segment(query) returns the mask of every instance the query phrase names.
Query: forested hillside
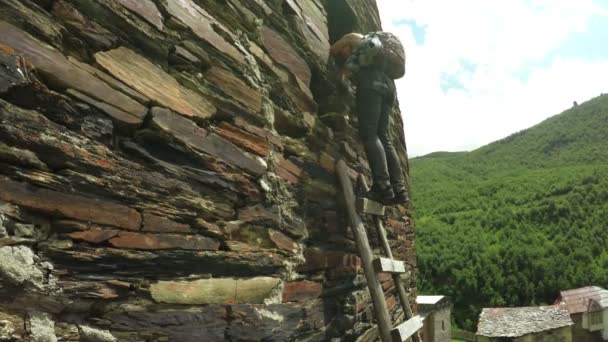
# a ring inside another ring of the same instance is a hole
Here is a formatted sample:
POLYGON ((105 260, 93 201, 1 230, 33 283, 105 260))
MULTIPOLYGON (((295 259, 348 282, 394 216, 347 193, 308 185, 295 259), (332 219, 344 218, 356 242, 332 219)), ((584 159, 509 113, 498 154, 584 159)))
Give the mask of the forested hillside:
POLYGON ((417 252, 420 271, 419 288, 421 293, 447 294, 453 298, 456 323, 461 327, 474 330, 478 314, 482 307, 534 305, 553 302, 559 290, 588 285, 608 286, 608 96, 603 95, 553 117, 533 127, 468 153, 453 153, 439 152, 410 160, 413 203, 416 208, 417 230, 417 252))

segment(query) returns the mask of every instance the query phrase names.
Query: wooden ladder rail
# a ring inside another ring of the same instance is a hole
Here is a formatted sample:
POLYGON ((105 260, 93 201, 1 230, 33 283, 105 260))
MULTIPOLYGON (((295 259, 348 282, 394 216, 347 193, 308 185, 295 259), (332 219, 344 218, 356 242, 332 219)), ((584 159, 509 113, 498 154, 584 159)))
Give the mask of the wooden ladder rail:
MULTIPOLYGON (((405 315, 406 320, 414 319, 414 316, 409 301, 409 299, 404 287, 403 282, 399 273, 392 273, 393 281, 398 291, 399 299, 405 315)), ((387 240, 386 233, 381 220, 379 216, 374 216, 374 219, 378 235, 385 253, 386 257, 393 260, 393 255, 387 240)), ((421 342, 418 332, 419 331, 415 331, 411 336, 413 342, 421 342)))
MULTIPOLYGON (((415 317, 413 313, 410 305, 408 296, 399 273, 391 273, 393 281, 397 289, 401 306, 403 309, 406 321, 415 317)), ((392 252, 387 237, 386 231, 384 228, 380 215, 372 215, 379 240, 385 256, 390 260, 394 260, 392 252)), ((360 174, 358 181, 361 187, 361 190, 365 192, 369 190, 364 178, 360 174)), ((413 342, 421 342, 421 339, 417 331, 411 335, 413 342)), ((397 336, 393 336, 395 339, 397 336)))
MULTIPOLYGON (((384 207, 375 202, 363 199, 357 202, 348 173, 348 168, 341 158, 336 165, 336 169, 343 191, 348 214, 366 278, 376 318, 379 334, 382 342, 402 342, 411 337, 414 342, 422 342, 417 332, 423 325, 423 320, 419 315, 413 316, 408 297, 400 277, 400 273, 405 273, 405 264, 401 261, 394 260, 380 216, 384 215, 384 207), (387 272, 391 273, 399 296, 406 320, 391 330, 391 319, 387 308, 383 290, 377 275, 377 273, 387 272), (356 209, 356 204, 361 204, 365 208, 362 212, 372 214, 377 231, 382 247, 387 258, 374 258, 365 227, 356 209)), ((368 188, 360 174, 359 179, 363 188, 368 188)))
POLYGON ((391 331, 391 319, 387 308, 383 289, 380 282, 373 265, 373 254, 369 244, 366 231, 362 221, 357 212, 355 206, 356 199, 345 162, 341 159, 337 162, 336 169, 343 191, 345 203, 350 221, 350 225, 352 230, 363 267, 374 309, 380 337, 382 342, 392 342, 391 331))

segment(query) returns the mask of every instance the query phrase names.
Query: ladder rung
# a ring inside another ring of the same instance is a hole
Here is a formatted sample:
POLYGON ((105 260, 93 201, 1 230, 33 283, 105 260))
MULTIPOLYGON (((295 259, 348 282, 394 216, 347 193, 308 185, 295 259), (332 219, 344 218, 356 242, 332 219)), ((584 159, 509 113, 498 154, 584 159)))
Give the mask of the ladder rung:
POLYGON ((360 213, 367 214, 371 215, 384 216, 385 212, 385 207, 381 204, 377 202, 364 198, 358 198, 356 202, 357 211, 360 213))
POLYGON ((394 342, 402 342, 411 336, 423 327, 423 318, 419 315, 417 315, 404 322, 395 328, 391 330, 391 335, 394 342))
POLYGON ((376 258, 373 262, 375 269, 377 273, 405 273, 405 265, 403 261, 401 261, 385 258, 376 258))

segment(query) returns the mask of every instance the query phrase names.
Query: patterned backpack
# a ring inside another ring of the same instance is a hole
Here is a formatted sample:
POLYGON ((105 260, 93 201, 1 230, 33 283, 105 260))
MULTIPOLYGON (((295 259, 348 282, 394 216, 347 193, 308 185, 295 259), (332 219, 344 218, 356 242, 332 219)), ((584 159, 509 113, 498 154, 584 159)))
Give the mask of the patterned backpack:
POLYGON ((332 45, 331 54, 335 58, 341 57, 344 49, 353 45, 356 40, 357 45, 345 62, 345 67, 353 71, 357 71, 360 67, 373 65, 383 70, 387 76, 393 79, 398 79, 404 76, 405 72, 405 56, 404 47, 396 36, 391 33, 380 31, 368 33, 364 36, 355 33, 351 33, 346 35, 332 45))
POLYGON ((363 39, 363 44, 379 40, 382 44, 382 48, 381 51, 376 52, 372 63, 378 65, 383 69, 387 76, 395 80, 404 76, 405 74, 405 51, 399 39, 394 34, 387 32, 379 31, 377 32, 372 32, 366 35, 363 39))
POLYGON ((383 50, 379 55, 376 61, 383 69, 387 76, 393 79, 398 79, 403 77, 405 73, 405 62, 406 60, 404 48, 399 39, 394 34, 387 32, 379 31, 368 34, 366 37, 371 36, 375 36, 382 42, 383 50))

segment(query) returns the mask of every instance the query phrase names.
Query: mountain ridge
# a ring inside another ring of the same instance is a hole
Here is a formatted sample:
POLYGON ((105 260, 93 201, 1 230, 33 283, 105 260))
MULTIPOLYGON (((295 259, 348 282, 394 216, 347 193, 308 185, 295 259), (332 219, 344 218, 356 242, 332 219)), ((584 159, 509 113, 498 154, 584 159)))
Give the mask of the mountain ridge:
POLYGON ((417 225, 417 252, 420 269, 419 286, 421 293, 440 293, 453 296, 456 324, 472 330, 481 307, 550 304, 559 290, 592 284, 608 285, 608 277, 603 272, 608 266, 608 255, 603 248, 608 242, 607 223, 608 175, 608 96, 603 95, 582 103, 529 128, 469 152, 437 152, 424 156, 410 159, 412 194, 417 225))

